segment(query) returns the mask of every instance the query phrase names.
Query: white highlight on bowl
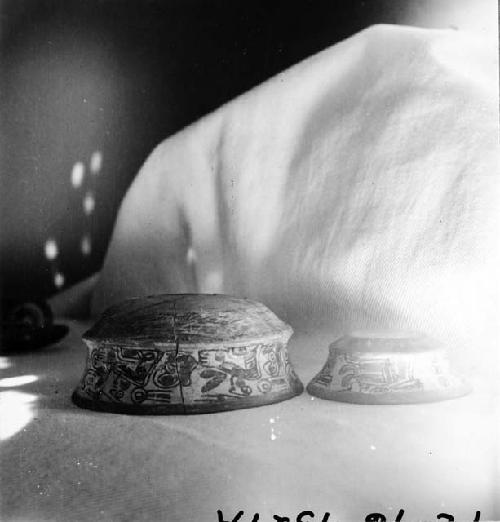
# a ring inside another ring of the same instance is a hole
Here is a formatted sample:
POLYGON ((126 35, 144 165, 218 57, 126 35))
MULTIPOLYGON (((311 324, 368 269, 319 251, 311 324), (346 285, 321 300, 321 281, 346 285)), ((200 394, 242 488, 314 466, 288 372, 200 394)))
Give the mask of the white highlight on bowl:
POLYGON ((83 200, 83 207, 84 211, 87 216, 93 213, 93 212, 95 208, 95 199, 93 193, 89 191, 90 192, 87 192, 83 200))
POLYGON ((98 174, 100 171, 102 167, 102 158, 103 160, 102 154, 100 151, 96 151, 92 153, 90 160, 90 169, 93 175, 94 174, 98 174))
POLYGON ((91 241, 90 236, 86 235, 82 238, 80 246, 82 254, 86 256, 90 254, 92 249, 91 241))
POLYGON ((57 244, 55 240, 53 239, 48 239, 45 243, 45 255, 46 259, 51 260, 53 260, 57 258, 58 254, 59 253, 57 244))
POLYGON ((61 288, 64 284, 65 283, 65 279, 63 274, 59 272, 57 272, 54 277, 54 283, 57 288, 61 288))
POLYGON ((82 185, 84 177, 85 171, 85 167, 83 163, 82 162, 78 162, 73 165, 73 166, 71 174, 71 181, 72 185, 74 188, 78 188, 82 185))

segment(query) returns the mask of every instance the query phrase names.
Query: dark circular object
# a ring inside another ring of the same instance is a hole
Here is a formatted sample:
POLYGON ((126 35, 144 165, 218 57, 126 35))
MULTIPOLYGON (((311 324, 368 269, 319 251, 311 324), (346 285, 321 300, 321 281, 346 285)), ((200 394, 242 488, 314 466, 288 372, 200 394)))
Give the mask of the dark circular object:
POLYGON ((28 329, 24 328, 16 328, 2 329, 0 341, 0 353, 5 354, 15 354, 39 349, 58 342, 67 335, 69 328, 65 325, 59 324, 55 324, 49 327, 45 328, 28 329))
POLYGON ((38 349, 55 343, 62 339, 69 331, 67 326, 53 324, 53 313, 47 302, 39 300, 33 300, 25 302, 6 301, 2 302, 2 318, 0 334, 0 353, 7 354, 14 354, 38 349))
POLYGON ((6 321, 8 325, 22 326, 33 330, 47 328, 51 326, 53 322, 53 316, 51 308, 46 302, 40 301, 32 301, 18 304, 7 310, 6 321))

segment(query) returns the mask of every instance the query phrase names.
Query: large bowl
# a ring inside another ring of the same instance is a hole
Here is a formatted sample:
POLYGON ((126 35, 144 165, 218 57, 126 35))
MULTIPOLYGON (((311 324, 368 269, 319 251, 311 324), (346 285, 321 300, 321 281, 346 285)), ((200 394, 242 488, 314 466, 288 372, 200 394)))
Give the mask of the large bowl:
POLYGON ((73 401, 80 407, 101 411, 142 414, 204 413, 254 407, 286 400, 303 392, 303 387, 288 359, 287 342, 294 331, 261 303, 249 300, 221 295, 187 294, 165 294, 127 300, 106 310, 99 320, 83 337, 88 349, 87 363, 80 382, 73 394, 73 401))

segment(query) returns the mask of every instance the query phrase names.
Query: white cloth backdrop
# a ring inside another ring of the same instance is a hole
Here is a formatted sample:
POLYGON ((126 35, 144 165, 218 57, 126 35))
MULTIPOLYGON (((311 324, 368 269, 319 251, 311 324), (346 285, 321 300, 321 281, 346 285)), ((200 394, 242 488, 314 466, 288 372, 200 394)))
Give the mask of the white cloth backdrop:
POLYGON ((498 273, 498 88, 497 49, 454 31, 433 31, 377 25, 305 61, 237 99, 159 145, 146 162, 125 198, 94 299, 94 312, 124 297, 161 292, 220 292, 260 299, 297 329, 329 328, 342 331, 370 327, 421 330, 450 344, 457 355, 473 350, 473 357, 458 362, 491 368, 491 356, 484 352, 498 340, 494 315, 497 311, 498 273))

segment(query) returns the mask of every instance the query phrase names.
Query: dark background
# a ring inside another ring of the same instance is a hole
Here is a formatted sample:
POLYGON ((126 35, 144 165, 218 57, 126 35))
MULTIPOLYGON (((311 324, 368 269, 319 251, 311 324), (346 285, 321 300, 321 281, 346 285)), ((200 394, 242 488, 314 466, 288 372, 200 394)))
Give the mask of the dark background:
POLYGON ((167 136, 285 68, 374 23, 392 23, 493 32, 496 25, 496 1, 484 0, 314 0, 291 1, 187 0, 6 0, 0 3, 1 24, 0 175, 0 279, 4 296, 21 298, 46 297, 58 290, 53 280, 58 272, 62 289, 99 270, 121 198, 150 150, 167 136), (81 187, 74 187, 71 182, 72 167, 80 161, 86 170, 81 187), (102 168, 98 174, 89 173, 91 155, 97 151, 103 155, 102 168), (58 244, 58 256, 50 261, 45 256, 45 242, 50 238, 58 244), (95 198, 95 210, 87 216, 82 207, 85 195, 95 198), (81 244, 83 236, 90 237, 90 252, 83 253, 81 244))

